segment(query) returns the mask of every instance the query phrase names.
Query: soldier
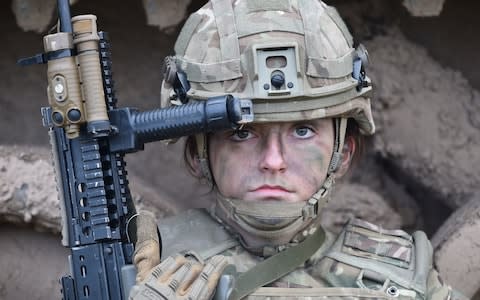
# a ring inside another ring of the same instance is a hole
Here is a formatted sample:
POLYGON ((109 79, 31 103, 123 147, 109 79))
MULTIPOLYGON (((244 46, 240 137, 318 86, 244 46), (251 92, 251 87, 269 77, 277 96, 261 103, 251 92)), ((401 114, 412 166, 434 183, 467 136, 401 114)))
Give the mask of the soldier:
MULTIPOLYGON (((138 270, 137 283, 129 296, 133 299, 300 299, 350 298, 453 299, 462 297, 441 281, 432 265, 432 248, 423 231, 410 235, 401 230, 390 230, 356 219, 351 220, 337 237, 320 227, 319 213, 330 197, 335 180, 345 174, 361 147, 363 135, 371 135, 375 131, 370 102, 372 86, 364 70, 367 59, 366 50, 361 46, 354 48, 352 37, 335 9, 318 0, 212 0, 190 16, 182 29, 175 46, 175 66, 186 73, 191 89, 187 92, 192 101, 202 101, 210 97, 228 94, 253 101, 254 122, 239 129, 188 137, 184 156, 194 175, 205 179, 212 187, 212 207, 207 210, 190 210, 172 218, 160 221, 161 241, 157 238, 156 223, 145 214, 138 218, 138 240, 134 259, 138 270), (161 264, 159 258, 159 245, 163 246, 161 264)), ((167 80, 162 86, 162 104, 170 103, 172 90, 167 80)))

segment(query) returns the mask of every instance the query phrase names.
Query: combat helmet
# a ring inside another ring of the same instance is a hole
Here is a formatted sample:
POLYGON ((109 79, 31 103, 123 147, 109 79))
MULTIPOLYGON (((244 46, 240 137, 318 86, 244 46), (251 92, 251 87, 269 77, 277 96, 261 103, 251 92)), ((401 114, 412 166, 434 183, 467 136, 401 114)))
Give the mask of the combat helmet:
MULTIPOLYGON (((194 101, 201 101, 216 96, 230 94, 241 99, 251 99, 253 103, 254 122, 276 122, 305 120, 323 118, 335 118, 335 143, 327 177, 321 189, 304 203, 247 203, 239 199, 227 199, 219 194, 213 215, 238 234, 245 247, 260 254, 280 250, 291 243, 296 243, 317 226, 319 210, 327 198, 328 191, 333 184, 341 156, 348 118, 353 118, 358 124, 361 133, 367 135, 373 134, 375 130, 370 104, 371 84, 363 69, 367 62, 367 51, 360 45, 355 50, 352 37, 336 9, 318 0, 211 0, 189 17, 182 29, 175 45, 175 55, 173 59, 177 68, 185 72, 190 86, 188 97, 194 101)), ((205 177, 211 178, 208 161, 206 136, 198 135, 196 139, 200 164, 205 177)), ((171 100, 172 88, 166 77, 162 85, 162 105, 181 104, 171 100)))

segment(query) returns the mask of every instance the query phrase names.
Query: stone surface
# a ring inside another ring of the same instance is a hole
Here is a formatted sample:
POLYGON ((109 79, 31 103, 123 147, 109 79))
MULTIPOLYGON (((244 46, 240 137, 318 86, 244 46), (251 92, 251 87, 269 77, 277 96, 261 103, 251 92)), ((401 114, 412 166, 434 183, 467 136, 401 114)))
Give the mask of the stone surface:
POLYGON ((444 280, 467 296, 472 298, 480 288, 480 242, 477 240, 480 232, 480 195, 478 195, 471 200, 458 210, 445 222, 432 239, 432 243, 435 249, 434 262, 444 280))
POLYGON ((403 0, 403 4, 413 16, 426 17, 437 16, 441 13, 445 0, 403 0))
POLYGON ((15 15, 18 26, 25 31, 31 31, 39 33, 45 32, 48 28, 51 23, 54 11, 55 11, 57 0, 45 0, 41 1, 31 0, 12 0, 12 10, 15 15))
MULTIPOLYGON (((364 155, 358 163, 354 163, 345 179, 346 181, 366 187, 362 189, 367 191, 377 199, 380 198, 385 205, 393 210, 395 215, 401 216, 401 228, 409 232, 417 230, 425 230, 425 223, 424 216, 417 202, 404 183, 401 178, 397 178, 390 175, 385 169, 382 163, 377 159, 375 154, 371 152, 374 136, 372 139, 367 141, 370 151, 364 155)), ((388 216, 380 216, 387 221, 386 224, 381 223, 378 225, 388 225, 388 220, 388 216)), ((342 188, 342 180, 339 181, 340 191, 342 188)), ((354 197, 359 197, 360 195, 353 194, 354 197)))
POLYGON ((49 152, 44 148, 8 147, 4 146, 0 146, 0 212, 1 220, 18 224, 24 223, 33 225, 39 229, 54 231, 59 233, 60 216, 53 170, 49 152))
POLYGON ((459 72, 445 68, 429 57, 425 49, 409 42, 397 29, 392 29, 385 35, 379 36, 366 44, 373 64, 368 70, 376 88, 375 97, 373 102, 378 128, 375 140, 375 146, 378 153, 384 158, 399 181, 422 193, 417 195, 416 200, 426 197, 440 201, 454 209, 464 204, 477 189, 480 183, 480 169, 471 167, 480 164, 480 132, 477 119, 480 93, 472 88, 467 81, 459 72))
MULTIPOLYGON (((40 33, 46 32, 52 24, 54 15, 57 8, 57 0, 44 0, 40 1, 32 0, 12 0, 12 4, 11 7, 16 19, 17 25, 25 31, 30 31, 40 33)), ((79 0, 70 0, 71 5, 75 4, 79 0)))
MULTIPOLYGON (((27 224, 40 231, 60 232, 60 205, 57 196, 53 167, 51 161, 50 149, 40 147, 0 146, 0 221, 22 225, 27 224)), ((130 176, 129 180, 133 182, 130 187, 137 210, 147 209, 155 213, 158 218, 175 213, 176 209, 172 201, 160 191, 156 191, 149 187, 137 176, 130 176)))
MULTIPOLYGON (((478 92, 471 89, 459 73, 446 68, 449 62, 445 57, 437 56, 438 63, 430 59, 428 55, 437 49, 443 49, 448 57, 457 59, 472 67, 471 83, 480 78, 475 68, 475 53, 462 51, 466 48, 476 49, 477 40, 472 38, 477 18, 473 3, 467 10, 462 3, 451 1, 445 3, 452 15, 451 19, 411 18, 419 21, 438 20, 428 28, 418 23, 401 29, 416 32, 423 27, 429 40, 436 38, 438 43, 425 43, 429 47, 428 51, 415 45, 400 34, 389 31, 389 25, 399 23, 398 14, 410 18, 404 11, 400 1, 355 1, 331 0, 331 4, 344 6, 339 13, 357 21, 348 23, 355 37, 367 42, 367 47, 371 53, 372 65, 367 71, 375 80, 375 117, 380 128, 375 146, 382 159, 362 167, 362 185, 368 180, 368 192, 380 197, 402 217, 402 226, 415 227, 412 223, 422 218, 427 210, 434 212, 428 217, 444 221, 434 210, 444 200, 453 208, 458 207, 468 199, 476 185, 475 165, 478 165, 477 137, 468 129, 468 142, 462 147, 456 144, 465 135, 452 130, 440 143, 437 113, 431 115, 425 112, 425 101, 445 108, 449 119, 462 129, 466 123, 476 128, 480 128, 480 104, 478 92), (434 200, 419 211, 414 202, 421 204, 432 198, 434 200), (415 142, 421 144, 422 152, 413 146, 415 142), (442 167, 441 163, 446 157, 448 166, 442 167), (452 25, 460 29, 452 34, 452 25), (452 151, 454 159, 447 160, 452 151), (428 159, 421 159, 421 153, 428 159), (472 17, 468 19, 462 12, 472 17)), ((145 26, 145 11, 141 2, 117 2, 111 1, 81 1, 75 10, 100 15, 101 30, 107 30, 111 34, 113 49, 115 79, 121 106, 134 106, 144 110, 158 107, 159 82, 161 82, 160 68, 163 57, 171 53, 175 35, 171 32, 158 32, 157 28, 145 26), (129 22, 118 22, 128 18, 129 22)), ((39 119, 39 107, 47 103, 45 96, 45 66, 35 66, 21 69, 13 63, 17 58, 40 52, 42 35, 21 32, 15 22, 9 2, 2 4, 3 20, 0 33, 9 42, 4 45, 1 60, 0 100, 1 108, 0 144, 47 145, 46 133, 39 119)), ((160 198, 163 190, 175 207, 204 206, 207 202, 200 199, 203 193, 182 170, 181 146, 167 147, 156 144, 147 146, 145 151, 127 157, 133 188, 141 179, 148 184, 151 196, 142 196, 142 204, 160 198), (142 174, 140 179, 135 179, 134 174, 142 174)), ((20 213, 13 216, 17 225, 24 222, 25 216, 31 215, 34 221, 42 211, 34 215, 26 212, 22 201, 20 213)), ((11 277, 22 282, 28 271, 30 260, 24 260, 20 273, 11 277)), ((28 290, 18 283, 8 283, 17 290, 28 290)), ((23 240, 7 239, 19 247, 23 245, 23 240)), ((12 235, 27 235, 27 239, 36 239, 19 230, 12 235)), ((4 298, 5 285, 0 284, 0 298, 4 298)), ((461 72, 465 72, 465 65, 455 65, 461 72)), ((199 1, 192 1, 188 9, 192 9, 199 1)), ((10 205, 15 212, 19 204, 10 205)), ((1 213, 0 218, 4 221, 6 215, 1 213)), ((382 220, 370 220, 379 224, 382 220)), ((459 257, 453 250, 453 258, 459 257)), ((40 285, 38 289, 48 288, 40 285)))
POLYGON ((324 208, 321 215, 322 223, 328 230, 335 233, 339 233, 345 224, 349 219, 354 217, 362 219, 389 229, 397 229, 402 228, 404 224, 400 215, 387 204, 387 203, 378 193, 366 186, 354 183, 340 184, 335 189, 331 200, 324 208))
POLYGON ((187 15, 187 8, 191 1, 192 0, 163 1, 165 0, 143 0, 144 7, 147 18, 147 25, 157 26, 161 30, 170 29, 175 26, 181 23, 187 15))
POLYGON ((2 253, 0 256, 0 288, 0 299, 25 299, 40 300, 61 299, 61 286, 58 281, 62 276, 67 274, 68 268, 68 262, 67 258, 70 251, 62 246, 60 236, 47 233, 39 233, 27 228, 3 223, 0 227, 0 236, 2 253))
MULTIPOLYGON (((39 33, 44 33, 49 29, 48 26, 52 24, 52 19, 55 14, 57 0, 45 0, 41 1, 31 0, 12 0, 12 10, 16 19, 17 25, 25 31, 31 31, 39 33)), ((161 30, 168 30, 172 29, 183 21, 187 15, 187 8, 192 0, 165 1, 163 0, 143 0, 143 3, 148 25, 156 26, 161 30)), ((70 0, 71 5, 75 4, 78 0, 70 0)))

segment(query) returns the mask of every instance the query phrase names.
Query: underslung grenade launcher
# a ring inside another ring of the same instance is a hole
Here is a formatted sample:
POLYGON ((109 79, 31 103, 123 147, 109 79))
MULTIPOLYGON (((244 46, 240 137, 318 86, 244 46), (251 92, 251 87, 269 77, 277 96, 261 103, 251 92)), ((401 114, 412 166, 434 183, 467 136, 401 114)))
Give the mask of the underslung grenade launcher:
POLYGON ((124 154, 143 150, 145 143, 223 129, 236 128, 242 124, 253 120, 251 100, 238 99, 228 95, 216 97, 200 102, 189 100, 187 96, 189 85, 185 74, 177 70, 170 60, 169 74, 176 96, 184 105, 163 109, 140 112, 133 108, 117 108, 112 78, 109 42, 107 32, 97 32, 96 15, 82 15, 71 18, 69 0, 58 0, 59 21, 55 33, 44 36, 44 53, 20 60, 18 64, 48 63, 48 92, 49 106, 41 109, 44 126, 49 128, 62 216, 62 244, 72 250, 69 257, 70 273, 61 279, 63 299, 127 299, 129 291, 135 280, 135 270, 132 264, 134 246, 127 232, 129 219, 136 213, 128 185, 124 154))

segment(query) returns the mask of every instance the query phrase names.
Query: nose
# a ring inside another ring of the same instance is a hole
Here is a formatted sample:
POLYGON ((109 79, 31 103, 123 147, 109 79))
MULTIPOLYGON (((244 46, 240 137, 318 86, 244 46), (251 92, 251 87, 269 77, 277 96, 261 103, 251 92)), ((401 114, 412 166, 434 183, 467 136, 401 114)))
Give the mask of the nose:
POLYGON ((261 159, 259 165, 261 171, 274 173, 277 172, 284 172, 287 167, 284 154, 284 148, 282 142, 281 136, 278 134, 271 134, 267 136, 262 144, 262 152, 261 159))

